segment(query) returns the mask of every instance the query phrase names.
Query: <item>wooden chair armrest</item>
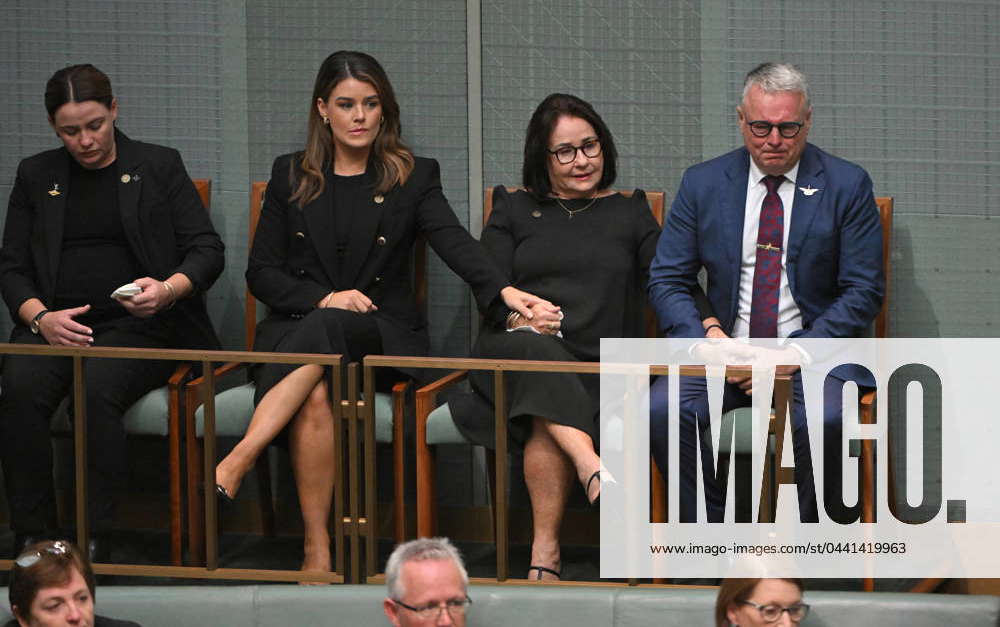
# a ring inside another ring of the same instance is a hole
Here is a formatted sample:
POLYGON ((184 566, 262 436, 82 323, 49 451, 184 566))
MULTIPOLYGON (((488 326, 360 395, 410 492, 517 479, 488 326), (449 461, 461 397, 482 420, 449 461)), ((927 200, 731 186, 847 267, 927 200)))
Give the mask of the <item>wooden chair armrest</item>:
MULTIPOLYGON (((213 371, 216 378, 227 376, 240 371, 248 367, 249 364, 242 362, 227 362, 217 367, 213 371)), ((204 382, 204 375, 193 379, 187 383, 186 387, 190 389, 200 387, 204 382)))
POLYGON ((192 364, 188 362, 179 362, 175 370, 169 378, 166 385, 172 394, 179 390, 182 385, 189 376, 192 371, 192 364))
POLYGON ((874 424, 874 418, 876 398, 876 390, 870 390, 861 396, 859 403, 859 419, 862 424, 874 424))
MULTIPOLYGON (((428 406, 428 414, 436 405, 436 399, 438 394, 463 381, 468 377, 468 370, 458 370, 450 373, 416 390, 415 395, 415 401, 418 405, 422 403, 428 406)), ((418 421, 420 419, 418 410, 418 421)), ((422 418, 426 419, 426 415, 422 418)))

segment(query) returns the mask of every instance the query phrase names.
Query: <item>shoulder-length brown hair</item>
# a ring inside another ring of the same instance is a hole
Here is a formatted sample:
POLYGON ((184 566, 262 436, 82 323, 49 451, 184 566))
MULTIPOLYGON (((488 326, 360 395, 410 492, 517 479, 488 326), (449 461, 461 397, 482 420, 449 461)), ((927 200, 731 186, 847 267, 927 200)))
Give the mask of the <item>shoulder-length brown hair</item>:
POLYGON ((376 91, 382 108, 382 126, 374 142, 369 160, 373 163, 376 171, 375 192, 384 194, 397 184, 404 184, 414 168, 414 154, 402 143, 399 107, 391 84, 384 70, 375 58, 365 53, 341 50, 332 54, 325 59, 318 72, 309 106, 306 147, 300 158, 293 161, 290 179, 293 192, 290 199, 301 207, 314 200, 323 192, 325 185, 324 171, 333 164, 334 154, 331 128, 324 124, 316 107, 317 99, 327 100, 336 85, 347 77, 371 84, 376 91))
MULTIPOLYGON (((728 578, 723 580, 718 593, 715 610, 715 621, 716 627, 729 627, 728 610, 730 606, 738 604, 749 599, 757 585, 763 580, 759 578, 728 578)), ((782 580, 795 585, 801 593, 804 589, 802 580, 797 578, 783 578, 782 580)))

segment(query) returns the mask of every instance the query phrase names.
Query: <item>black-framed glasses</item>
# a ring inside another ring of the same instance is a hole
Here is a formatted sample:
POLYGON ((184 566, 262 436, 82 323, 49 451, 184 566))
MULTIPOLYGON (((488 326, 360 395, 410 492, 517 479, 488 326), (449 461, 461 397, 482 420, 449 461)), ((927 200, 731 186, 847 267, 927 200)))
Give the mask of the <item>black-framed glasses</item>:
POLYGON ((413 612, 422 620, 436 620, 442 611, 447 611, 453 619, 464 616, 467 609, 472 603, 471 597, 466 596, 461 599, 453 599, 439 603, 432 603, 422 607, 418 607, 412 606, 398 599, 393 599, 394 602, 404 608, 413 612))
POLYGON ((601 145, 599 140, 595 138, 585 141, 581 146, 563 145, 558 147, 554 150, 547 151, 556 157, 557 161, 561 164, 567 164, 571 163, 576 159, 578 150, 582 152, 587 158, 594 158, 601 154, 601 145))
POLYGON ((774 127, 777 127, 780 135, 784 138, 794 138, 800 131, 804 124, 799 122, 783 122, 775 124, 765 121, 759 120, 757 121, 746 121, 747 125, 754 136, 763 138, 769 135, 774 127))
POLYGON ((69 547, 67 543, 61 540, 53 543, 49 546, 40 549, 27 551, 21 554, 15 559, 15 563, 22 568, 27 568, 37 563, 46 553, 59 556, 67 556, 69 552, 69 547))
POLYGON ((783 607, 775 604, 761 605, 748 600, 745 600, 740 603, 756 608, 764 621, 769 623, 777 621, 785 611, 788 613, 791 620, 797 623, 801 621, 808 615, 810 607, 808 604, 802 603, 795 604, 787 607, 783 607))

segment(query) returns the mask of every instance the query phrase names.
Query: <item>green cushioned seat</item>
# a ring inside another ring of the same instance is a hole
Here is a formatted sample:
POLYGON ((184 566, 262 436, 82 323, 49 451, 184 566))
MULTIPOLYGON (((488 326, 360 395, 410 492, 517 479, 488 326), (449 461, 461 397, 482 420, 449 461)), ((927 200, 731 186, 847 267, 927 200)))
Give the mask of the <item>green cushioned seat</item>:
MULTIPOLYGON (((216 434, 221 437, 241 437, 245 434, 254 410, 253 398, 254 400, 255 386, 252 382, 223 391, 215 396, 216 434)), ((376 441, 382 443, 391 443, 393 439, 392 395, 384 393, 376 393, 375 404, 375 420, 376 441)), ((203 437, 204 406, 200 406, 196 411, 196 430, 198 437, 203 437)))
POLYGON ((426 439, 428 445, 445 444, 471 444, 456 427, 448 404, 446 403, 434 409, 428 416, 426 427, 426 439))
MULTIPOLYGON (((151 391, 134 403, 125 413, 123 417, 126 433, 138 435, 168 436, 168 426, 169 392, 167 386, 162 386, 151 391)), ((55 433, 62 434, 69 434, 72 430, 72 425, 69 413, 69 402, 68 397, 62 401, 53 414, 50 423, 51 430, 55 433)))
POLYGON ((169 391, 167 386, 163 386, 151 391, 142 397, 127 410, 123 418, 125 429, 127 434, 168 436, 169 391))

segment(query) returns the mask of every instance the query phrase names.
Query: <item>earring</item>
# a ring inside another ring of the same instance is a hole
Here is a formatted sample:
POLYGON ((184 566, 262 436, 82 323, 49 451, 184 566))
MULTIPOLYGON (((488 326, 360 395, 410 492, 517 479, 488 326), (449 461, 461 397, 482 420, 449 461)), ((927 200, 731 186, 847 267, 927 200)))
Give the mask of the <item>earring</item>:
POLYGON ((383 115, 380 119, 379 126, 384 126, 385 120, 385 119, 383 115))
POLYGON ((321 115, 324 125, 329 125, 329 120, 327 116, 325 115, 321 115))

